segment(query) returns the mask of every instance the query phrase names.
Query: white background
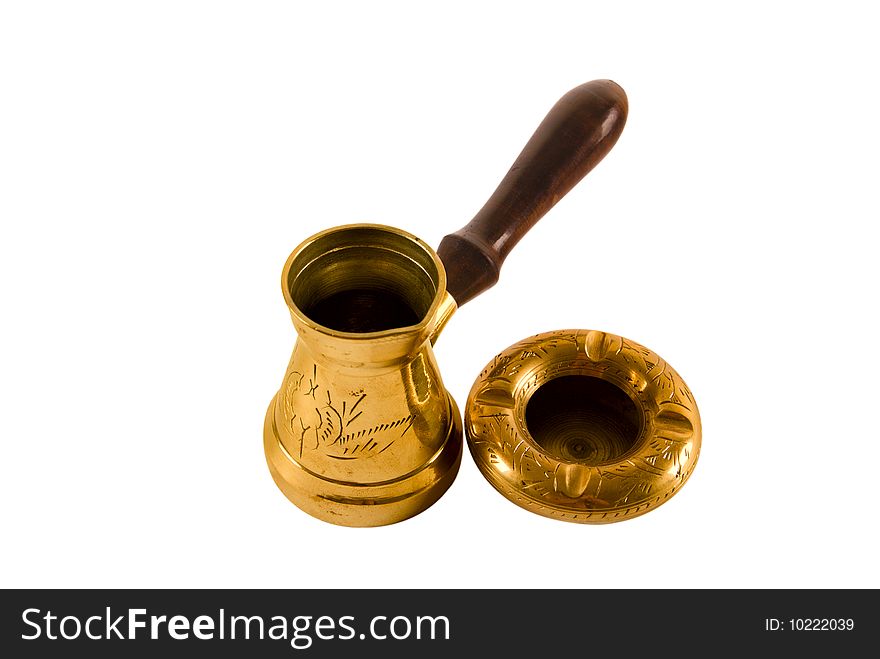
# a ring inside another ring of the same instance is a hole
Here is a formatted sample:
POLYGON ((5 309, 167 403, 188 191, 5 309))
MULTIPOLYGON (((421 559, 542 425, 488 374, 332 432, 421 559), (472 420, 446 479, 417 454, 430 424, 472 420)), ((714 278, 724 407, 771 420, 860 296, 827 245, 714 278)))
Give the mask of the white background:
POLYGON ((0 356, 0 582, 3 586, 458 587, 879 587, 876 488, 878 432, 878 115, 876 22, 862 3, 633 3, 445 3, 429 9, 413 3, 5 2, 0 10, 0 275, 3 287, 0 356), (435 246, 481 206, 551 105, 568 89, 593 78, 618 80, 629 94, 630 118, 616 149, 513 251, 498 286, 458 312, 436 347, 447 387, 462 405, 475 376, 495 353, 527 335, 556 328, 600 328, 644 343, 668 360, 688 382, 701 408, 704 432, 702 456, 691 480, 671 502, 639 519, 608 526, 570 525, 532 515, 495 494, 466 453, 458 480, 437 505, 410 521, 377 530, 340 528, 312 519, 287 502, 270 479, 261 447, 264 410, 280 383, 295 338, 278 282, 288 252, 311 233, 339 224, 368 220, 406 228, 435 246))

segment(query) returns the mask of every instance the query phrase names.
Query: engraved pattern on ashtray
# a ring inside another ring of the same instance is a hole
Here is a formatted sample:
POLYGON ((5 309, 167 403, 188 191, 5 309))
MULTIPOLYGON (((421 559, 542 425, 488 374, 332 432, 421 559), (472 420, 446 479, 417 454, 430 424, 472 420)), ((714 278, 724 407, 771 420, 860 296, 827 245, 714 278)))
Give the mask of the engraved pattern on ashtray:
POLYGON ((468 418, 470 443, 480 468, 505 495, 524 506, 538 508, 545 515, 602 521, 634 516, 662 503, 684 483, 695 465, 694 442, 698 415, 692 394, 678 374, 660 357, 645 347, 618 336, 595 331, 583 332, 559 331, 536 336, 514 345, 495 357, 481 374, 472 394, 473 407, 468 418), (613 464, 593 466, 562 462, 542 452, 541 447, 521 438, 514 410, 515 389, 523 386, 526 390, 545 381, 555 368, 578 364, 585 359, 599 367, 610 367, 632 375, 627 379, 635 397, 643 402, 650 433, 640 451, 613 464), (516 376, 524 369, 530 369, 525 379, 516 376))

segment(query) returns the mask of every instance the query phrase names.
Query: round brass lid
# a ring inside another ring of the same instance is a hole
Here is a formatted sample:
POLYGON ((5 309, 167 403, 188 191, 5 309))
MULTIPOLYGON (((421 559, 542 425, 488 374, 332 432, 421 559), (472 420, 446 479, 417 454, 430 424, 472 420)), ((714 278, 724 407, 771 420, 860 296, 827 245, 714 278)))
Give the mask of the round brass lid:
POLYGON ((539 334, 511 346, 494 358, 477 378, 468 397, 465 420, 468 445, 478 467, 491 484, 508 499, 525 509, 548 517, 582 523, 609 523, 636 517, 664 503, 684 485, 697 462, 701 441, 700 417, 694 398, 681 377, 658 355, 633 341, 612 334, 587 330, 562 330, 539 334))

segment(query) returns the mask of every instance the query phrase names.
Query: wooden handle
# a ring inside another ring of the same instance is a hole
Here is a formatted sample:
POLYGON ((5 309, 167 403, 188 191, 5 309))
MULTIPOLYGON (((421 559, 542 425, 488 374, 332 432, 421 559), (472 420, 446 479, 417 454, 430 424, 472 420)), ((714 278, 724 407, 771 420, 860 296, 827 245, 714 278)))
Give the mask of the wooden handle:
POLYGON ((626 94, 620 86, 609 80, 596 80, 579 86, 565 94, 548 113, 493 194, 466 227, 444 237, 437 251, 447 271, 447 289, 460 306, 497 283, 502 263, 515 245, 542 217, 608 153, 619 137, 626 121, 628 106, 626 94))

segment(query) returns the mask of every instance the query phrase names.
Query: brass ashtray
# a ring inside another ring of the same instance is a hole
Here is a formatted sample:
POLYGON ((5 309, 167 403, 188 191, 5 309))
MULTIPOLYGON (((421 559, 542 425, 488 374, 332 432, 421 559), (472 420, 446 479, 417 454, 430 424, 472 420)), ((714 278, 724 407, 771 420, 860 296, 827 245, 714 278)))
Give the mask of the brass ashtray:
POLYGON ((518 506, 547 517, 582 523, 609 523, 637 517, 668 501, 686 482, 697 462, 701 443, 701 427, 698 409, 690 390, 680 376, 656 353, 626 338, 598 331, 563 330, 539 334, 505 349, 486 366, 471 389, 466 409, 465 428, 470 451, 481 472, 497 490, 518 506))

